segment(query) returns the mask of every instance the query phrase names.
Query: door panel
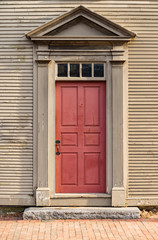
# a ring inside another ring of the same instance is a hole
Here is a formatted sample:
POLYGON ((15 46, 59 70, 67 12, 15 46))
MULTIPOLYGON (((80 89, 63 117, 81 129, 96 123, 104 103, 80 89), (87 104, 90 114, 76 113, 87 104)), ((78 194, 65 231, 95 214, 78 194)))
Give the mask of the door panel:
POLYGON ((60 155, 56 155, 56 192, 61 193, 101 193, 106 191, 106 114, 106 87, 105 82, 56 82, 56 140, 60 140, 60 155))
POLYGON ((99 185, 100 183, 100 166, 99 162, 100 158, 100 153, 84 153, 84 184, 87 185, 91 184, 94 185, 99 185))
POLYGON ((77 185, 78 173, 78 157, 77 153, 62 153, 61 158, 61 183, 63 186, 66 185, 77 185))
POLYGON ((84 87, 84 120, 85 126, 99 126, 100 114, 99 115, 100 101, 100 96, 99 92, 100 88, 98 87, 93 87, 89 86, 91 87, 84 87))
POLYGON ((63 87, 65 86, 61 87, 61 126, 77 126, 78 112, 78 91, 77 87, 63 87))

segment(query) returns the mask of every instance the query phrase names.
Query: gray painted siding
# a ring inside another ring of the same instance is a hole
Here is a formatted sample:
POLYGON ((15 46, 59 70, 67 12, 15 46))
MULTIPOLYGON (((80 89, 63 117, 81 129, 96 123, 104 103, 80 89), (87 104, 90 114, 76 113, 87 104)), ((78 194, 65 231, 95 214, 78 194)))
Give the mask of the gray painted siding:
POLYGON ((119 24, 137 34, 136 40, 129 44, 129 197, 154 196, 157 194, 158 186, 158 101, 158 30, 158 0, 149 1, 127 0, 81 1, 59 1, 50 0, 48 1, 41 0, 27 1, 1 1, 0 3, 0 105, 0 130, 1 134, 0 149, 0 188, 0 194, 32 194, 32 166, 33 162, 32 127, 33 110, 32 105, 33 94, 32 69, 32 44, 25 37, 25 33, 60 15, 81 4, 119 24))
POLYGON ((32 79, 32 52, 33 52, 31 44, 25 38, 24 33, 30 29, 27 23, 17 17, 12 4, 8 5, 7 1, 1 1, 0 4, 0 141, 0 195, 29 195, 33 194, 33 144, 32 130, 33 108, 33 99, 32 88, 33 84, 32 79))

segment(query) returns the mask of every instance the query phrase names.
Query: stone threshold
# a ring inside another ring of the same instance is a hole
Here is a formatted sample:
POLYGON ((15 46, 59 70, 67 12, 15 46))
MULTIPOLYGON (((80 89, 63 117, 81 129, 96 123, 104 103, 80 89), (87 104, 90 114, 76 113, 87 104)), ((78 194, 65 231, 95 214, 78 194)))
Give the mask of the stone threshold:
POLYGON ((31 208, 26 208, 23 214, 23 219, 26 220, 37 220, 66 219, 136 219, 140 218, 140 210, 136 207, 121 207, 123 208, 115 207, 29 207, 31 208))

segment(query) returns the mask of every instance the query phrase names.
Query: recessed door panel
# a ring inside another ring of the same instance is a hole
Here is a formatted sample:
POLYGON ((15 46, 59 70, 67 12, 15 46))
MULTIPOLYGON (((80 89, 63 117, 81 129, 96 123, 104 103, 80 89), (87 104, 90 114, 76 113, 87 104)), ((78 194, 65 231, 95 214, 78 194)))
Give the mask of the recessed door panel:
POLYGON ((61 125, 64 126, 77 126, 78 114, 78 88, 76 87, 62 87, 61 90, 61 125))
POLYGON ((100 153, 96 153, 95 152, 91 153, 85 153, 84 156, 84 174, 85 180, 84 184, 87 185, 99 185, 100 183, 100 162, 99 164, 100 158, 100 153))
POLYGON ((67 185, 77 185, 78 173, 78 158, 77 153, 62 153, 61 156, 61 182, 62 186, 67 185))
POLYGON ((56 140, 60 141, 58 150, 61 154, 56 156, 56 192, 61 193, 106 193, 106 87, 105 82, 56 82, 56 140))
POLYGON ((84 112, 85 126, 98 126, 99 124, 100 116, 99 111, 100 113, 100 87, 89 86, 85 86, 84 89, 84 112))
POLYGON ((67 133, 65 132, 61 134, 61 146, 77 146, 78 142, 78 133, 69 133, 71 132, 67 133))
POLYGON ((100 144, 100 133, 85 133, 84 136, 84 146, 99 146, 100 144))

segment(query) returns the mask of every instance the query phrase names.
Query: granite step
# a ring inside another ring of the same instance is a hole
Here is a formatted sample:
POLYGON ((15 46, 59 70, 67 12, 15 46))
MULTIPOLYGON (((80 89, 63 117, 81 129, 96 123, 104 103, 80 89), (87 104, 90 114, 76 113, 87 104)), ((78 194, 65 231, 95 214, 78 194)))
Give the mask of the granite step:
POLYGON ((136 219, 140 218, 140 210, 136 207, 114 208, 116 207, 29 207, 31 208, 26 208, 23 214, 23 219, 28 220, 42 220, 61 219, 136 219))

